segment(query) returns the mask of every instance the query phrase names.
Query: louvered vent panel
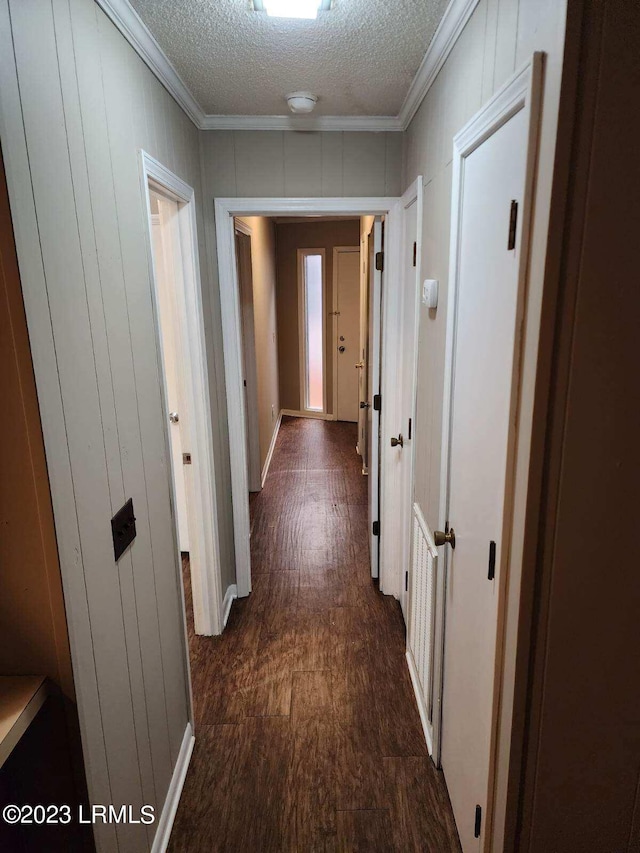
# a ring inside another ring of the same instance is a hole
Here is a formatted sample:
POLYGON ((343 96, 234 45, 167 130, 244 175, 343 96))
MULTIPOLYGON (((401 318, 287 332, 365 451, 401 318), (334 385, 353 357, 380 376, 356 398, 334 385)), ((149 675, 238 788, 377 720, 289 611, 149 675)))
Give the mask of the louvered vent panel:
POLYGON ((410 623, 408 637, 408 643, 420 684, 424 705, 430 722, 432 718, 433 645, 434 631, 435 575, 437 568, 437 554, 425 521, 417 505, 414 505, 413 522, 413 538, 410 595, 410 623))

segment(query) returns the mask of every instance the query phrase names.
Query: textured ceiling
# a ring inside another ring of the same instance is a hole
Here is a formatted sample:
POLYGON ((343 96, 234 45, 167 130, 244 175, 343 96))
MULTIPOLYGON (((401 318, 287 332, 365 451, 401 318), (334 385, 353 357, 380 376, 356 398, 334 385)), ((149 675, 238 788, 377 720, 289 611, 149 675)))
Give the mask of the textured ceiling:
POLYGON ((449 0, 335 0, 332 10, 320 13, 317 20, 274 19, 250 9, 250 0, 130 0, 206 114, 251 115, 282 115, 288 112, 284 96, 292 91, 309 90, 320 96, 315 115, 397 115, 410 85, 449 0))

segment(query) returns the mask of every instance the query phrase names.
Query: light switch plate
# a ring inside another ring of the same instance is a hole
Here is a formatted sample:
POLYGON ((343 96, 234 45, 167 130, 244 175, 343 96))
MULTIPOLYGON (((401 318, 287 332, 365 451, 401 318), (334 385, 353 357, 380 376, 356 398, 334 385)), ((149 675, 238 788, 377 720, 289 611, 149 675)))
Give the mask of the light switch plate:
POLYGON ((436 309, 438 302, 438 294, 439 284, 438 280, 429 279, 425 279, 423 283, 422 294, 422 302, 428 309, 436 309))

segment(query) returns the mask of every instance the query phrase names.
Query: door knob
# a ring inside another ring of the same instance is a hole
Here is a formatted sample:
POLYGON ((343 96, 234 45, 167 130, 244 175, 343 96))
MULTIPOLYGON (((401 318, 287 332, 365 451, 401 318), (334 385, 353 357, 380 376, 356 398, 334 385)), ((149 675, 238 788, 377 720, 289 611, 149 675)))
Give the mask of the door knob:
POLYGON ((390 441, 392 447, 396 447, 398 446, 403 447, 404 440, 403 439, 403 435, 400 433, 396 439, 396 437, 392 437, 390 441))
POLYGON ((365 409, 370 408, 370 403, 366 401, 360 401, 360 403, 359 405, 361 409, 365 409))
POLYGON ((345 347, 346 346, 342 345, 338 347, 338 351, 342 353, 345 352, 345 347))
POLYGON ((434 531, 434 539, 436 546, 441 546, 446 544, 450 544, 452 549, 455 549, 455 545, 456 541, 455 536, 455 532, 453 528, 443 531, 434 531))
POLYGON ((172 424, 175 424, 179 422, 179 416, 178 412, 171 412, 169 415, 169 419, 172 424))

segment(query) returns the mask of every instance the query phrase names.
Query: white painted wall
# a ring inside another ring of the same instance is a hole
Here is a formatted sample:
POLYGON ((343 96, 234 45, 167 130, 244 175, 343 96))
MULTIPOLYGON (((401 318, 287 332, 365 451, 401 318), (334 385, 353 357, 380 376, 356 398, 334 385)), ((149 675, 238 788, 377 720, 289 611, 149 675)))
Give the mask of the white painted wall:
POLYGON ((256 360, 260 457, 260 467, 264 467, 280 411, 276 303, 276 255, 275 226, 272 220, 266 217, 245 217, 241 219, 251 230, 251 251, 253 288, 254 328, 256 360))
MULTIPOLYGON (((46 447, 90 797, 96 803, 163 806, 189 717, 183 622, 170 501, 169 471, 146 242, 147 223, 139 172, 138 149, 142 147, 195 188, 200 206, 199 133, 92 0, 47 3, 0 0, 0 127, 46 447), (113 559, 110 516, 132 496, 137 520, 137 539, 117 565, 113 559)), ((123 825, 95 827, 100 850, 146 850, 151 844, 155 827, 123 825)), ((206 256, 200 262, 206 276, 206 256)))

